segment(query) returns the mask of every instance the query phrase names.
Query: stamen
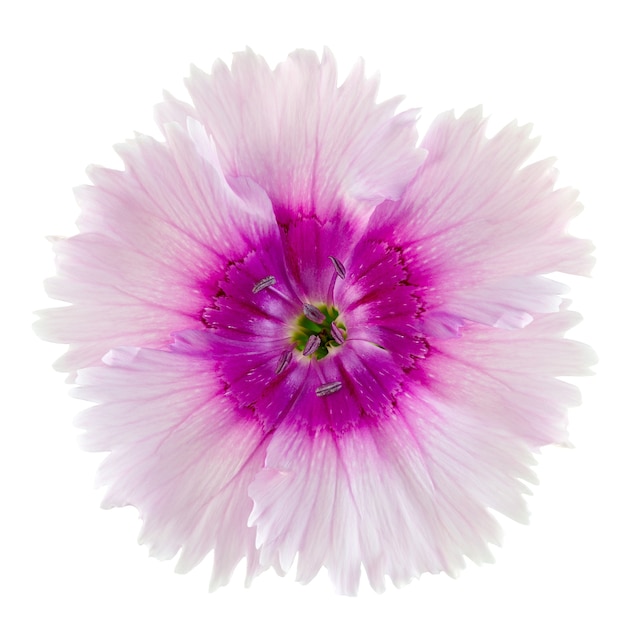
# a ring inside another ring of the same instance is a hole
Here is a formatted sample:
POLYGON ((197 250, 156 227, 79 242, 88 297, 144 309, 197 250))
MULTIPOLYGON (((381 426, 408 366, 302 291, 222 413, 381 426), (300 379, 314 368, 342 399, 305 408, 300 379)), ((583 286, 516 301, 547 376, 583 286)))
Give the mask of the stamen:
POLYGON ((331 255, 328 257, 333 265, 335 272, 332 276, 328 290, 327 301, 334 305, 334 290, 336 282, 338 276, 342 279, 344 279, 346 275, 346 271, 344 265, 335 257, 331 255))
POLYGON ((345 279, 346 273, 346 271, 344 265, 337 258, 333 256, 328 256, 331 261, 337 274, 341 279, 345 279))
POLYGON ((337 326, 335 322, 331 322, 331 334, 333 338, 337 344, 342 345, 345 341, 343 333, 341 329, 337 326))
POLYGON ((326 316, 315 306, 307 303, 308 304, 304 304, 303 311, 305 316, 310 320, 318 324, 322 324, 326 320, 326 316))
POLYGON ((339 381, 334 381, 336 382, 327 383, 320 386, 316 388, 315 392, 318 397, 322 397, 330 395, 339 391, 342 387, 342 383, 339 381))
POLYGON ((292 352, 285 349, 281 354, 279 358, 277 366, 275 370, 275 375, 280 375, 288 366, 292 359, 292 352))
POLYGON ((319 336, 315 335, 311 335, 308 340, 306 345, 303 351, 303 356, 308 356, 316 352, 318 348, 319 348, 321 344, 321 340, 319 336))
POLYGON ((252 290, 252 293, 255 294, 259 292, 268 287, 273 286, 276 282, 276 278, 273 276, 267 276, 255 284, 252 290))

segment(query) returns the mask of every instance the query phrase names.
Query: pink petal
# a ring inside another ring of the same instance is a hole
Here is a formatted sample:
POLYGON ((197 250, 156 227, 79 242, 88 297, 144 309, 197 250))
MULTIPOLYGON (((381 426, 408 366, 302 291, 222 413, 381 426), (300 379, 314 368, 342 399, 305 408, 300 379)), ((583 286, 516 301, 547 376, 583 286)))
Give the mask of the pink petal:
POLYGON ((456 291, 450 291, 446 296, 446 300, 441 306, 445 313, 461 319, 474 321, 499 328, 520 328, 530 323, 537 314, 559 311, 562 300, 560 296, 568 290, 566 286, 543 277, 535 276, 514 276, 491 281, 486 281, 480 285, 469 289, 460 288, 456 291))
POLYGON ((201 316, 211 294, 207 293, 223 277, 226 264, 235 258, 246 255, 256 238, 279 238, 271 206, 265 193, 252 182, 240 180, 226 181, 210 144, 198 152, 198 146, 180 126, 168 125, 166 145, 145 136, 118 147, 126 166, 125 172, 92 167, 93 186, 78 188, 77 197, 83 210, 79 223, 82 234, 54 243, 59 275, 47 282, 50 297, 69 302, 72 306, 44 311, 35 329, 47 340, 70 344, 69 352, 56 363, 57 368, 70 372, 97 363, 108 350, 121 344, 160 348, 168 346, 171 332, 203 327, 201 316))
POLYGON ((257 526, 262 563, 276 560, 286 569, 298 553, 298 580, 309 582, 323 565, 328 568, 330 577, 340 593, 356 594, 362 564, 374 589, 384 589, 386 575, 398 586, 423 573, 444 571, 454 576, 464 565, 464 554, 477 562, 492 560, 487 543, 498 543, 501 531, 487 508, 492 508, 523 522, 527 512, 521 494, 528 492, 521 480, 535 480, 527 467, 533 460, 524 446, 495 424, 484 424, 479 417, 440 405, 428 394, 402 397, 398 416, 381 422, 377 429, 359 428, 338 436, 323 430, 310 438, 296 427, 280 426, 268 447, 266 465, 249 488, 255 505, 249 522, 257 526))
POLYGON ((556 175, 551 159, 522 167, 536 146, 537 140, 529 140, 530 128, 510 124, 489 140, 485 135, 485 122, 479 108, 465 113, 458 121, 450 113, 439 116, 425 136, 422 145, 430 154, 400 204, 411 216, 420 256, 442 284, 456 290, 461 285, 474 284, 485 273, 491 278, 549 273, 554 271, 587 274, 592 266, 589 242, 571 237, 566 230, 569 220, 579 212, 581 206, 576 203, 576 192, 566 189, 554 190, 556 175))
POLYGON ((255 531, 246 525, 252 506, 246 487, 262 465, 267 442, 257 421, 243 420, 234 414, 209 362, 195 356, 142 349, 118 349, 106 356, 107 366, 86 369, 79 372, 76 396, 99 404, 82 412, 76 424, 86 430, 82 441, 89 450, 112 450, 99 471, 99 482, 109 487, 103 503, 105 507, 133 505, 138 509, 143 522, 140 542, 150 545, 152 555, 162 559, 172 558, 182 549, 177 569, 187 571, 201 561, 211 549, 215 550, 212 587, 225 584, 241 558, 247 556, 249 578, 261 571, 254 542, 255 531))
POLYGON ((58 276, 47 281, 46 286, 49 296, 74 304, 41 312, 37 330, 46 340, 71 344, 67 353, 54 365, 63 371, 74 371, 86 365, 96 364, 108 350, 117 345, 137 345, 164 347, 169 345, 171 330, 202 327, 198 316, 205 305, 205 299, 197 286, 200 278, 185 272, 183 267, 144 255, 136 248, 131 248, 114 239, 94 233, 89 233, 58 241, 54 246, 57 257, 58 276))
MULTIPOLYGON (((248 50, 233 57, 232 69, 217 61, 210 76, 194 67, 188 85, 200 120, 214 139, 228 175, 250 177, 265 188, 280 214, 281 208, 296 207, 322 214, 334 209, 339 201, 363 202, 371 208, 382 199, 399 197, 425 154, 416 149, 415 110, 393 116, 400 98, 376 105, 378 79, 365 79, 362 62, 358 63, 343 84, 338 87, 336 63, 327 50, 320 61, 313 52, 298 50, 272 71, 261 57, 248 50)), ((162 124, 172 119, 179 122, 190 113, 188 106, 168 96, 156 115, 162 124)))
POLYGON ((372 216, 365 236, 376 236, 401 248, 406 264, 412 268, 412 280, 423 288, 428 310, 424 320, 425 332, 441 336, 454 330, 456 318, 502 327, 518 327, 527 324, 538 314, 559 310, 561 287, 539 276, 557 271, 588 274, 593 264, 591 243, 567 234, 568 223, 580 210, 574 190, 564 189, 554 190, 556 175, 550 160, 523 166, 538 142, 529 138, 530 128, 511 124, 488 140, 485 134, 485 122, 479 108, 466 113, 458 120, 450 113, 439 116, 421 143, 429 155, 399 202, 384 202, 372 216))
POLYGON ((593 351, 586 345, 563 338, 563 334, 580 320, 580 316, 570 311, 564 311, 543 315, 522 329, 501 329, 496 332, 477 325, 466 326, 461 337, 451 341, 433 340, 429 357, 423 364, 429 388, 443 401, 461 403, 483 416, 485 422, 506 425, 515 435, 535 447, 552 443, 567 444, 567 409, 579 403, 579 393, 577 388, 559 377, 586 375, 590 373, 589 366, 596 361, 593 351))

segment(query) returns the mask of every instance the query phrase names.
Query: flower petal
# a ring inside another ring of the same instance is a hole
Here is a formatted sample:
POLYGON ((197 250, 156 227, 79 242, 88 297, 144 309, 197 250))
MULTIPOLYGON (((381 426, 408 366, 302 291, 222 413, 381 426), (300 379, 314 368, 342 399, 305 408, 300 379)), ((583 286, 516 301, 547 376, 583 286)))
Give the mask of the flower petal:
POLYGON ((446 300, 440 307, 429 311, 427 317, 442 310, 448 315, 456 316, 458 319, 469 320, 499 328, 521 328, 530 323, 536 315, 559 311, 562 300, 560 296, 568 291, 567 286, 540 276, 512 276, 487 282, 473 288, 463 289, 448 293, 446 300))
POLYGON ((246 526, 252 503, 247 495, 247 485, 262 465, 267 442, 259 424, 236 415, 218 382, 211 364, 201 356, 131 348, 112 351, 106 358, 107 365, 79 371, 76 396, 99 404, 82 412, 76 424, 85 430, 83 441, 86 449, 111 452, 99 471, 99 483, 110 486, 102 505, 106 507, 133 505, 139 510, 143 523, 140 541, 150 545, 152 555, 162 559, 172 558, 182 548, 178 569, 185 572, 202 560, 210 550, 215 549, 213 586, 225 585, 240 558, 247 556, 249 578, 260 571, 253 530, 246 526))
POLYGON ((36 328, 44 339, 71 344, 68 352, 55 366, 68 372, 97 363, 108 350, 121 344, 160 348, 168 346, 171 332, 203 327, 201 314, 229 262, 245 255, 259 240, 278 236, 270 203, 263 191, 251 181, 226 181, 215 156, 200 151, 185 130, 174 124, 167 128, 167 145, 141 136, 118 149, 125 162, 126 171, 91 168, 94 185, 77 189, 77 197, 83 210, 78 224, 82 232, 73 238, 59 240, 53 245, 57 254, 58 276, 48 281, 47 288, 52 297, 71 302, 73 306, 43 311, 36 328))
POLYGON ((538 142, 529 138, 530 128, 511 124, 488 140, 485 135, 485 122, 479 108, 466 113, 458 120, 450 113, 441 115, 427 133, 421 145, 428 150, 428 157, 398 203, 384 202, 372 215, 367 231, 369 238, 378 235, 388 241, 396 241, 412 271, 412 280, 427 289, 430 308, 454 316, 499 326, 519 326, 529 322, 535 314, 558 310, 560 287, 536 276, 557 271, 587 275, 593 264, 591 243, 567 234, 568 221, 581 210, 574 191, 569 189, 553 190, 556 176, 551 159, 522 167, 538 142))
MULTIPOLYGON (((364 203, 371 208, 382 199, 399 197, 425 154, 416 149, 415 110, 393 115, 400 98, 376 105, 378 79, 365 79, 362 62, 358 63, 343 84, 338 87, 336 63, 327 49, 320 61, 313 52, 298 50, 272 71, 261 57, 248 50, 234 56, 231 70, 222 62, 216 62, 210 75, 194 68, 187 84, 200 119, 214 139, 228 175, 250 177, 265 188, 276 207, 279 220, 289 216, 289 207, 323 215, 343 199, 364 203)), ((169 96, 157 115, 161 123, 171 120, 180 121, 189 111, 188 107, 169 96)))
POLYGON ((512 123, 488 140, 485 135, 485 121, 479 108, 465 113, 458 121, 450 114, 442 114, 430 128, 421 145, 430 152, 427 160, 402 202, 415 208, 415 229, 427 255, 430 267, 439 267, 446 275, 439 274, 441 279, 457 277, 462 268, 466 281, 469 273, 476 275, 488 268, 490 277, 542 274, 558 271, 586 275, 594 262, 589 254, 592 248, 589 242, 569 235, 566 230, 568 223, 581 209, 576 200, 577 193, 570 189, 554 190, 556 171, 552 168, 553 160, 541 161, 522 167, 539 141, 529 138, 531 126, 520 127, 512 123), (445 240, 446 250, 439 244, 445 240))
POLYGON ((466 326, 462 335, 454 340, 432 341, 429 358, 423 361, 425 380, 432 392, 444 402, 460 402, 483 416, 486 423, 504 424, 519 438, 536 447, 552 443, 567 444, 567 408, 579 404, 579 393, 577 388, 559 377, 587 375, 596 359, 592 350, 586 345, 562 337, 565 332, 581 320, 579 315, 565 309, 557 313, 543 315, 522 329, 501 329, 496 332, 477 325, 466 326))
POLYGON ((307 583, 323 565, 340 593, 356 594, 362 563, 373 587, 379 591, 384 589, 386 575, 398 586, 423 573, 444 571, 454 576, 464 565, 464 554, 477 562, 492 560, 487 543, 498 543, 501 531, 487 508, 492 508, 523 522, 527 512, 521 494, 528 491, 522 480, 535 480, 527 465, 534 462, 524 445, 511 438, 506 431, 455 408, 445 407, 422 393, 403 396, 397 417, 380 422, 377 428, 358 428, 337 436, 327 430, 308 436, 291 423, 278 428, 268 448, 265 467, 249 487, 255 505, 249 522, 258 528, 257 544, 261 549, 261 562, 277 560, 287 568, 298 553, 298 579, 307 583))

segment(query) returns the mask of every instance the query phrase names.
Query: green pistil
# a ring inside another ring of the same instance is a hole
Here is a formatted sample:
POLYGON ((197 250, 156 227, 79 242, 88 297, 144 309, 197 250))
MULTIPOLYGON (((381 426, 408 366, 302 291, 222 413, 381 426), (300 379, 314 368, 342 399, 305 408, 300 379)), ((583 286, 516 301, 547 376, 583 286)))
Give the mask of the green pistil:
POLYGON ((316 307, 325 317, 324 321, 319 323, 313 321, 303 314, 296 321, 296 328, 293 338, 297 349, 302 352, 305 348, 311 336, 315 335, 319 337, 321 341, 319 348, 310 356, 319 360, 327 356, 329 352, 329 347, 336 347, 340 345, 332 336, 331 324, 335 322, 336 327, 342 332, 345 341, 346 333, 346 328, 344 324, 336 321, 339 315, 339 311, 333 307, 328 308, 326 305, 320 305, 316 307))

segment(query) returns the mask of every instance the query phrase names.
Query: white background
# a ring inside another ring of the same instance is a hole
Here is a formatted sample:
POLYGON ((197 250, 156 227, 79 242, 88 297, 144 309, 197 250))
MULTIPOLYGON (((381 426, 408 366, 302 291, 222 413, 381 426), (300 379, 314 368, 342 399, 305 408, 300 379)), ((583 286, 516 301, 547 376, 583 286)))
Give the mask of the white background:
POLYGON ((458 2, 340 1, 107 2, 14 2, 0 17, 2 196, 2 397, 1 440, 2 548, 0 621, 5 624, 176 624, 434 624, 623 624, 624 550, 624 309, 624 115, 624 37, 616 2, 458 2), (586 319, 571 335, 593 344, 600 356, 596 377, 582 381, 585 404, 571 413, 572 450, 548 449, 539 458, 540 484, 530 502, 533 513, 530 527, 505 522, 505 548, 495 549, 496 565, 468 568, 459 579, 426 576, 403 589, 376 595, 365 584, 358 599, 335 596, 324 573, 307 587, 267 572, 245 591, 240 570, 228 588, 208 595, 209 563, 183 577, 173 573, 173 564, 148 558, 146 549, 135 544, 140 524, 134 509, 102 511, 92 483, 99 457, 79 451, 71 421, 79 403, 68 398, 62 376, 49 368, 63 348, 38 341, 31 332, 32 310, 49 306, 40 284, 54 269, 45 234, 72 234, 77 213, 71 188, 86 181, 84 169, 90 162, 120 166, 110 146, 131 136, 134 130, 156 134, 151 112, 164 87, 183 98, 182 80, 192 62, 208 70, 217 56, 229 60, 230 53, 249 45, 274 65, 295 47, 332 48, 345 74, 358 55, 365 58, 370 72, 381 71, 383 97, 405 92, 408 104, 423 106, 421 132, 440 110, 484 104, 495 130, 511 119, 532 123, 543 139, 538 156, 558 155, 562 184, 579 187, 586 210, 572 231, 595 240, 598 250, 594 280, 573 280, 576 306, 586 319))

